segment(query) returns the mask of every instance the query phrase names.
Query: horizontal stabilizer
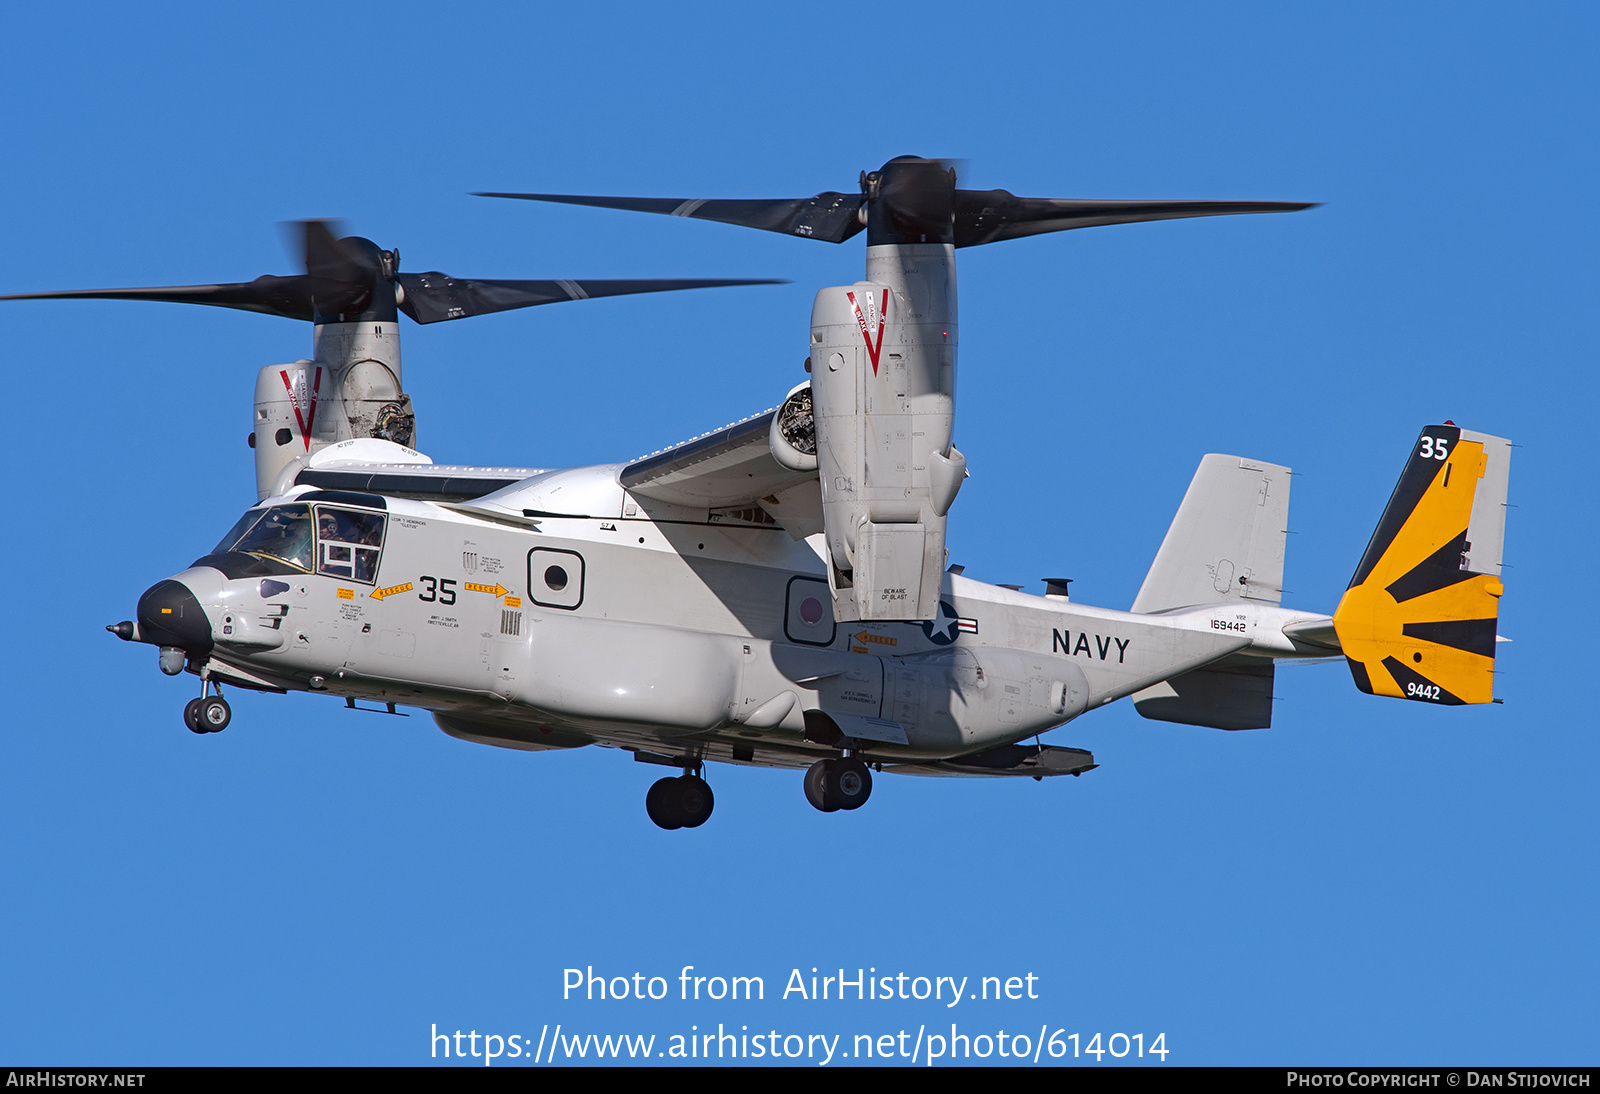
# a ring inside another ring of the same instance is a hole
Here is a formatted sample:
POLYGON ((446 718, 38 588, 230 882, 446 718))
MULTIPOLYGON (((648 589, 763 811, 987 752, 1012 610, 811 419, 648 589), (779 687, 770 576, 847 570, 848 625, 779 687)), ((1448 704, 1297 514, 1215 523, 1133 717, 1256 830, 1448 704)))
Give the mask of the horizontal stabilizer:
POLYGON ((1289 498, 1290 468, 1235 456, 1212 454, 1204 456, 1131 609, 1135 613, 1150 613, 1197 605, 1218 604, 1244 600, 1273 604, 1281 602, 1289 498))
POLYGON ((1270 728, 1274 680, 1274 666, 1271 660, 1237 657, 1180 675, 1133 694, 1134 705, 1140 715, 1149 719, 1228 730, 1270 728))
POLYGON ((1451 705, 1491 702, 1501 580, 1501 562, 1511 442, 1467 431, 1448 423, 1424 428, 1333 620, 1357 687, 1366 693, 1451 705))

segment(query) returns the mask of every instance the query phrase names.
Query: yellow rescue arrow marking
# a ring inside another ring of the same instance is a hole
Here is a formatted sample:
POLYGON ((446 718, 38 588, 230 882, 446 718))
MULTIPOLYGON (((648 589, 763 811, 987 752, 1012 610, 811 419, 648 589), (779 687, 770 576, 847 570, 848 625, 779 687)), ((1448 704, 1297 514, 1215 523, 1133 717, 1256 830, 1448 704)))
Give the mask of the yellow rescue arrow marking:
POLYGON ((464 588, 469 591, 485 592, 497 597, 503 596, 511 591, 497 584, 493 585, 477 584, 468 582, 464 584, 464 588))
POLYGON ((408 582, 403 584, 375 590, 369 594, 370 598, 381 601, 388 596, 410 591, 413 587, 412 583, 408 582))
POLYGON ((864 631, 852 636, 858 641, 865 643, 879 643, 894 646, 898 644, 896 638, 874 634, 864 631))

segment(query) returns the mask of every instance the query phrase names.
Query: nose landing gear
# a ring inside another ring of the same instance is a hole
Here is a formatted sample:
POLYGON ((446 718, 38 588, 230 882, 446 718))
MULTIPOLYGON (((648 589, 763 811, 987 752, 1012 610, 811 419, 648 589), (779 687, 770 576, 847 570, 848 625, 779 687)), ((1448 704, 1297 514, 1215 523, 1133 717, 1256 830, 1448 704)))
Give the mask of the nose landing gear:
POLYGON ((219 732, 227 728, 231 721, 231 708, 221 694, 221 687, 202 668, 202 695, 189 701, 184 708, 183 717, 185 725, 193 732, 199 734, 219 732), (209 696, 204 693, 210 688, 215 688, 217 694, 209 696))
POLYGON ((853 755, 835 759, 819 760, 808 769, 804 778, 804 790, 807 800, 820 811, 827 812, 858 809, 869 799, 872 787, 871 774, 867 765, 853 755))
POLYGON ((714 796, 708 783, 702 778, 686 771, 683 776, 663 778, 652 785, 646 796, 646 810, 651 821, 663 829, 696 828, 709 819, 714 807, 714 796))

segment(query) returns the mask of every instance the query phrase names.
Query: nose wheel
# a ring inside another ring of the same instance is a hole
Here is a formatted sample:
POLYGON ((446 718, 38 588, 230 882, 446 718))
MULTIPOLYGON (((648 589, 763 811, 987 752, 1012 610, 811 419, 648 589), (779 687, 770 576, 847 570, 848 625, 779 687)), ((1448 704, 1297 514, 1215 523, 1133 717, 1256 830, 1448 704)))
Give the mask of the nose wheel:
POLYGON ((695 828, 705 823, 714 809, 714 796, 708 783, 697 775, 686 773, 682 776, 663 778, 652 785, 646 796, 646 809, 650 820, 662 829, 695 828))
POLYGON ((819 760, 808 769, 804 778, 804 790, 807 800, 820 811, 827 812, 858 809, 869 799, 872 787, 871 774, 866 764, 852 756, 835 759, 819 760))
POLYGON ((219 732, 227 728, 231 721, 231 708, 220 692, 220 686, 208 680, 203 683, 203 690, 214 687, 218 690, 216 695, 205 695, 190 700, 184 708, 183 717, 185 725, 193 732, 199 734, 219 732))

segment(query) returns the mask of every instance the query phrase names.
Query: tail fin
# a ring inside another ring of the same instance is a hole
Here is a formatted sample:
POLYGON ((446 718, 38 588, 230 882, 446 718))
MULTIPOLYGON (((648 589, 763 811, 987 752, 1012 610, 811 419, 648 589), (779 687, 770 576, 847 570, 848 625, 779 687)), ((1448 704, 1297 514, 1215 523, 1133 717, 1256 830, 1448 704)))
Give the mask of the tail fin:
POLYGON ((1272 604, 1281 603, 1289 494, 1289 468, 1234 456, 1211 454, 1204 456, 1131 609, 1135 613, 1149 613, 1194 605, 1215 604, 1243 599, 1272 604))
POLYGON ((1449 423, 1424 428, 1332 621, 1357 686, 1366 693, 1451 705, 1491 702, 1499 599, 1502 593, 1501 560, 1511 443, 1506 440, 1468 431, 1449 423))

